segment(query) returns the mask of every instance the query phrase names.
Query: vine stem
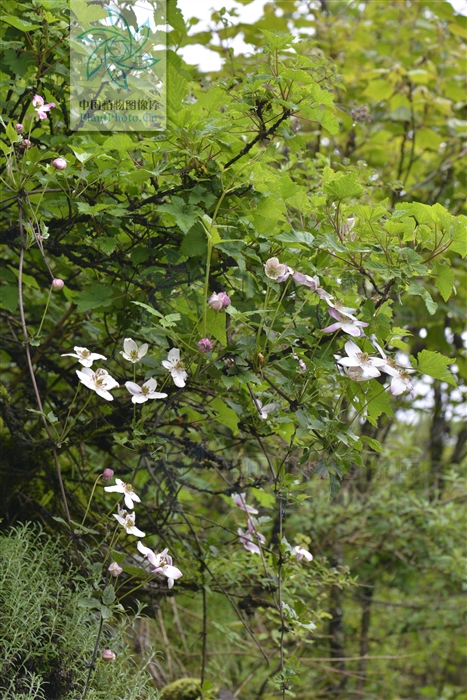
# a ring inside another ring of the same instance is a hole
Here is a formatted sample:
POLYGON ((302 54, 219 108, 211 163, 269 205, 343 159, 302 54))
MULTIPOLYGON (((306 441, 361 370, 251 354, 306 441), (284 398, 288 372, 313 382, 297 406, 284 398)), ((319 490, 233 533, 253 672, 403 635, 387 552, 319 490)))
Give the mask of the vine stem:
POLYGON ((63 480, 55 441, 51 433, 45 416, 41 397, 38 388, 30 351, 29 338, 26 322, 23 295, 23 277, 24 255, 26 247, 22 217, 23 211, 20 199, 18 202, 18 212, 20 235, 20 256, 18 272, 18 286, 20 318, 24 340, 24 344, 29 372, 37 404, 41 413, 41 417, 46 433, 51 444, 52 452, 58 480, 64 510, 76 556, 81 568, 84 569, 83 561, 77 546, 76 536, 70 514, 63 480))

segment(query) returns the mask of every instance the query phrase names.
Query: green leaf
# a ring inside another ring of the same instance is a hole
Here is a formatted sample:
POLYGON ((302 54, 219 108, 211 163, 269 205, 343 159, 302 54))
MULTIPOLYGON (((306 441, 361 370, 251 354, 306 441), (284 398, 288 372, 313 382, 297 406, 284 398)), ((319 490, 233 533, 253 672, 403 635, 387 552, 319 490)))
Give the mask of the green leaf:
POLYGON ((2 15, 2 21, 24 32, 28 32, 33 31, 40 28, 41 24, 34 24, 24 20, 12 15, 2 15))
POLYGON ((323 186, 324 191, 336 199, 341 200, 347 197, 357 197, 361 195, 364 190, 362 186, 356 182, 357 175, 353 173, 350 173, 346 175, 339 176, 323 186))
POLYGON ((367 418, 370 423, 376 427, 377 425, 377 420, 382 413, 384 413, 390 417, 394 417, 394 415, 387 391, 376 380, 371 380, 366 393, 367 409, 367 418))
POLYGON ((18 307, 19 299, 18 286, 2 285, 0 289, 0 306, 5 309, 6 309, 12 313, 14 313, 18 307))
POLYGON ((437 262, 434 266, 435 275, 435 283, 444 301, 448 300, 452 294, 454 286, 454 270, 448 266, 437 262))
POLYGON ((365 442, 370 446, 372 450, 380 453, 384 450, 381 444, 378 440, 372 438, 365 435, 360 435, 360 440, 364 441, 365 442))
POLYGON ((115 590, 113 585, 109 583, 105 588, 103 592, 102 599, 104 604, 106 605, 110 605, 115 599, 115 590))
POLYGON ((80 313, 93 309, 110 306, 112 303, 112 298, 114 294, 114 288, 101 284, 95 283, 81 291, 75 298, 75 302, 77 305, 77 312, 80 313))
POLYGON ((201 213, 199 209, 195 206, 185 202, 181 197, 174 197, 170 203, 159 206, 158 211, 168 213, 173 216, 178 227, 186 234, 196 222, 201 213))
POLYGON ((448 365, 453 363, 454 359, 446 357, 437 352, 422 350, 418 355, 416 359, 411 356, 412 363, 420 372, 439 380, 447 383, 453 386, 458 386, 451 372, 448 368, 448 365))
POLYGON ((229 407, 220 398, 216 398, 210 403, 210 407, 214 409, 218 413, 217 421, 227 426, 231 430, 234 435, 238 434, 238 417, 236 413, 229 407))

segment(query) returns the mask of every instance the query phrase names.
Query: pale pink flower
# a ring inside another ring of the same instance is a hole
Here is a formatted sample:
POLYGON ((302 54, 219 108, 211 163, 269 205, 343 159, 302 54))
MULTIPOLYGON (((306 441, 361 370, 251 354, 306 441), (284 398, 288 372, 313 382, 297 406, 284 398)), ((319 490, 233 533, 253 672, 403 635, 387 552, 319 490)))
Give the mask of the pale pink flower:
POLYGON ((137 545, 138 550, 145 556, 146 556, 151 565, 155 567, 152 572, 161 574, 167 577, 168 581, 168 589, 172 588, 176 579, 180 578, 183 574, 178 568, 173 566, 173 562, 172 558, 168 553, 168 548, 164 549, 161 553, 157 553, 149 548, 144 546, 140 541, 137 545))
POLYGON ((112 650, 108 649, 106 649, 102 654, 102 660, 105 662, 109 663, 114 661, 116 657, 116 655, 112 650))
POLYGON ((156 392, 157 382, 154 378, 151 378, 145 382, 144 382, 142 386, 130 381, 125 382, 125 386, 132 396, 132 402, 135 404, 140 404, 145 402, 149 399, 161 399, 169 396, 165 393, 156 392))
POLYGON ((251 552, 260 554, 261 550, 259 546, 253 541, 253 536, 255 535, 260 544, 264 544, 266 540, 262 534, 257 532, 249 527, 249 531, 245 532, 240 528, 237 529, 237 532, 240 537, 240 541, 246 550, 251 552))
POLYGON ((180 359, 180 350, 177 348, 172 348, 168 354, 168 359, 161 362, 164 368, 170 371, 174 384, 178 387, 185 387, 187 377, 188 376, 184 366, 180 359))
POLYGON ((380 358, 371 357, 360 349, 353 341, 347 341, 344 348, 348 355, 349 356, 336 361, 346 368, 360 368, 362 371, 361 378, 364 379, 380 376, 380 372, 378 368, 381 368, 386 362, 380 358))
POLYGON ((255 508, 251 506, 246 505, 246 493, 233 493, 232 497, 234 504, 242 510, 250 514, 257 514, 260 512, 255 508))
POLYGON ((208 299, 208 303, 213 309, 217 311, 221 310, 226 307, 230 305, 230 299, 228 295, 224 292, 220 292, 217 294, 215 293, 211 294, 210 298, 208 299))
POLYGON ((124 482, 120 479, 116 477, 116 484, 112 486, 107 486, 103 488, 107 492, 112 492, 124 494, 124 500, 126 507, 130 510, 134 508, 134 502, 140 502, 140 497, 135 493, 132 485, 124 482))
POLYGON ((108 568, 108 570, 111 576, 117 577, 121 574, 123 570, 122 568, 117 562, 113 561, 108 568))
POLYGON ((291 549, 291 555, 296 557, 297 561, 302 561, 300 560, 304 558, 308 561, 312 561, 313 557, 313 556, 309 551, 304 548, 299 546, 296 546, 291 549))
POLYGON ((146 354, 148 349, 148 345, 149 344, 145 343, 138 347, 137 343, 131 338, 126 338, 123 343, 124 347, 124 351, 119 351, 123 358, 133 363, 138 363, 146 354))
POLYGON ((93 353, 84 347, 74 346, 75 353, 68 353, 60 355, 62 356, 70 356, 78 359, 79 363, 84 366, 88 368, 92 366, 93 362, 98 359, 106 360, 107 358, 102 355, 97 353, 93 353))
POLYGON ((329 301, 333 299, 332 295, 320 287, 319 277, 317 276, 312 277, 299 272, 294 272, 292 276, 295 282, 301 285, 308 286, 311 290, 316 292, 320 298, 329 301))
POLYGON ((357 309, 344 306, 340 301, 333 302, 332 298, 326 300, 329 306, 336 310, 341 316, 345 316, 353 320, 353 321, 357 321, 356 316, 355 318, 354 314, 357 310, 357 309))
POLYGON ((264 266, 265 275, 276 282, 280 283, 286 281, 290 274, 293 274, 293 270, 286 265, 279 262, 278 258, 272 257, 267 260, 264 266))
POLYGON ((329 308, 328 313, 338 321, 321 330, 324 333, 332 333, 340 329, 341 329, 346 333, 358 338, 363 334, 360 328, 366 327, 370 324, 358 320, 346 319, 336 308, 329 308))
POLYGON ((89 367, 85 367, 82 371, 76 369, 76 373, 83 384, 88 388, 96 392, 100 396, 108 401, 112 401, 114 397, 109 392, 113 389, 118 387, 119 383, 113 378, 109 374, 105 369, 100 368, 94 372, 89 367))
POLYGON ((47 113, 52 108, 56 107, 56 103, 51 103, 45 104, 43 98, 36 94, 33 98, 32 103, 38 115, 41 120, 47 118, 47 113))
POLYGON ((118 514, 113 514, 113 515, 119 523, 125 530, 129 534, 135 535, 137 537, 145 537, 145 533, 138 529, 135 525, 135 512, 129 513, 126 510, 118 509, 118 514))

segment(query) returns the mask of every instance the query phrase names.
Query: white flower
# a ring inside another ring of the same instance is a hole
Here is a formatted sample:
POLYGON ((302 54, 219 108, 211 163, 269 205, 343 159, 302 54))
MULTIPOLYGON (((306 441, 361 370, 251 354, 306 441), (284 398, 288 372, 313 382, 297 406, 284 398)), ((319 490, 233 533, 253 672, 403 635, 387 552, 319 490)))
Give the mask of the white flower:
POLYGON ((395 360, 387 356, 372 336, 373 344, 379 352, 385 363, 381 368, 383 372, 392 377, 390 388, 392 394, 397 396, 408 390, 412 398, 415 396, 414 388, 407 370, 403 368, 399 368, 395 360))
POLYGON ((135 525, 135 516, 134 512, 130 513, 129 514, 126 510, 118 509, 118 514, 113 514, 113 515, 126 531, 129 534, 135 535, 137 537, 144 537, 145 533, 138 529, 135 525))
POLYGON ((334 308, 329 308, 328 312, 337 322, 321 330, 324 333, 331 333, 341 329, 346 333, 356 337, 362 336, 361 328, 366 327, 370 324, 356 320, 347 319, 343 317, 341 313, 334 308))
POLYGON ((358 368, 362 369, 361 380, 380 376, 380 372, 378 368, 381 368, 385 363, 384 359, 371 357, 366 353, 361 351, 359 347, 352 341, 347 341, 345 345, 345 350, 349 356, 338 360, 338 363, 345 367, 358 368))
POLYGON ((168 397, 166 393, 161 393, 154 391, 157 387, 157 381, 153 378, 149 378, 141 387, 136 383, 129 381, 125 382, 125 386, 132 396, 132 401, 134 404, 146 402, 149 399, 160 399, 168 397))
POLYGON ((272 257, 267 260, 264 266, 265 275, 269 278, 275 281, 280 283, 286 281, 290 274, 293 274, 293 270, 285 264, 281 264, 277 257, 272 257))
POLYGON ((77 358, 81 365, 85 367, 91 367, 94 361, 98 359, 106 360, 106 357, 100 354, 90 352, 87 348, 75 346, 74 349, 75 353, 69 353, 60 355, 63 356, 69 356, 77 358))
POLYGON ((313 556, 309 551, 304 548, 299 546, 296 546, 291 549, 291 555, 296 557, 297 561, 301 561, 302 558, 304 558, 308 561, 312 561, 313 557, 313 556))
POLYGON ((271 403, 263 406, 261 401, 255 398, 254 401, 257 408, 259 417, 261 420, 265 420, 268 418, 268 414, 274 411, 278 408, 278 403, 271 403))
POLYGON ((116 485, 103 487, 106 492, 112 492, 124 494, 124 500, 126 507, 130 510, 134 508, 134 502, 140 502, 141 499, 135 493, 131 484, 128 484, 117 478, 115 479, 116 485))
POLYGON ((123 570, 121 566, 115 561, 113 561, 108 568, 110 575, 117 577, 121 574, 123 570))
POLYGON ((245 501, 246 493, 237 494, 239 493, 235 493, 231 495, 235 505, 246 512, 252 514, 257 514, 260 512, 255 508, 251 506, 246 505, 246 499, 245 501))
POLYGON ((145 343, 138 347, 136 342, 130 338, 126 338, 124 341, 124 351, 119 351, 123 358, 133 363, 138 363, 146 354, 148 349, 148 345, 149 344, 145 343))
POLYGON ((137 545, 138 550, 145 556, 154 567, 153 573, 159 573, 167 577, 168 581, 168 589, 172 588, 176 579, 180 578, 183 574, 178 568, 173 566, 172 557, 167 553, 168 549, 167 548, 160 553, 157 553, 149 548, 144 546, 140 541, 137 545))
POLYGON ((172 348, 168 354, 168 359, 162 362, 163 367, 170 371, 174 384, 178 387, 184 387, 186 383, 187 373, 183 364, 180 360, 180 350, 177 348, 172 348))
POLYGON ((96 392, 98 395, 107 400, 112 401, 114 397, 109 392, 114 388, 119 386, 118 382, 110 376, 106 370, 101 368, 93 372, 90 368, 86 368, 81 371, 77 370, 76 372, 81 382, 88 388, 96 392))
POLYGON ((353 321, 357 321, 356 316, 355 318, 354 313, 358 310, 356 309, 344 306, 340 301, 333 302, 332 297, 328 299, 326 297, 326 301, 330 307, 334 308, 341 316, 345 316, 353 320, 353 321))

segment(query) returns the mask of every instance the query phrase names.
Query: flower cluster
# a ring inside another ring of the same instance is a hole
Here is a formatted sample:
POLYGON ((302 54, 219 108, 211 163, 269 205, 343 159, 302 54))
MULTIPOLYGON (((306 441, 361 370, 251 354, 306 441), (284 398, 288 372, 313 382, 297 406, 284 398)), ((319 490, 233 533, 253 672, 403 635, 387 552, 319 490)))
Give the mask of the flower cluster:
POLYGON ((387 357, 382 349, 374 339, 373 344, 380 353, 381 357, 372 357, 368 353, 364 352, 352 341, 347 341, 344 347, 348 357, 340 358, 336 361, 343 367, 345 372, 352 380, 361 382, 380 376, 382 372, 391 376, 390 392, 394 395, 399 395, 408 390, 412 398, 415 394, 409 373, 404 367, 398 367, 397 363, 391 358, 387 357))
MULTIPOLYGON (((369 323, 358 320, 355 315, 356 309, 345 306, 320 286, 319 276, 312 277, 291 269, 274 257, 268 259, 264 265, 265 276, 279 283, 286 281, 290 276, 297 284, 306 286, 314 292, 327 303, 329 315, 336 321, 322 330, 323 333, 333 333, 340 330, 356 338, 365 336, 364 328, 368 327, 369 323)), ((413 386, 407 369, 398 366, 394 359, 387 357, 378 344, 373 340, 374 345, 380 354, 381 358, 371 356, 364 352, 352 341, 348 341, 345 345, 347 356, 336 360, 343 367, 345 372, 353 381, 362 382, 380 376, 382 372, 391 376, 390 390, 393 395, 398 395, 407 390, 414 396, 413 386)), ((261 418, 266 418, 269 411, 265 410, 272 405, 262 408, 260 403, 255 400, 261 418)), ((348 219, 348 232, 352 229, 355 223, 355 219, 348 219)), ((304 367, 300 366, 301 371, 306 370, 306 366, 303 362, 304 367)))
MULTIPOLYGON (((103 491, 114 493, 118 493, 123 495, 125 505, 128 510, 125 510, 118 507, 118 511, 112 515, 124 529, 126 533, 141 538, 145 538, 146 534, 136 526, 136 517, 133 509, 135 504, 141 502, 140 498, 135 492, 132 484, 126 483, 116 477, 114 486, 105 486, 103 491)), ((167 579, 168 587, 172 588, 176 579, 182 577, 182 573, 177 567, 173 566, 172 558, 168 553, 168 549, 164 549, 160 554, 145 546, 138 539, 137 546, 138 551, 143 554, 154 568, 151 573, 164 575, 167 579)), ((117 562, 113 561, 108 568, 110 575, 117 577, 122 573, 123 569, 117 562)))
MULTIPOLYGON (((75 346, 74 353, 66 353, 61 355, 76 358, 85 369, 76 371, 78 377, 83 384, 103 398, 111 402, 114 398, 110 391, 120 386, 119 384, 103 367, 92 371, 91 367, 96 360, 107 360, 106 356, 92 352, 85 347, 75 346)), ((133 381, 126 381, 125 386, 132 397, 133 404, 141 404, 151 399, 162 399, 168 397, 166 393, 157 392, 157 380, 152 377, 140 385, 133 381)), ((162 361, 162 366, 169 371, 176 386, 180 388, 184 387, 188 376, 180 357, 180 351, 177 347, 169 351, 167 360, 162 361)), ((139 363, 148 351, 148 343, 139 346, 132 338, 126 338, 123 344, 124 350, 119 352, 123 358, 133 364, 139 363)))
POLYGON ((266 540, 264 536, 256 530, 255 520, 251 517, 258 514, 258 510, 255 508, 246 504, 246 493, 233 493, 232 498, 235 505, 247 514, 247 529, 245 532, 239 527, 237 531, 240 541, 246 550, 252 553, 261 553, 260 545, 265 544, 266 540))

